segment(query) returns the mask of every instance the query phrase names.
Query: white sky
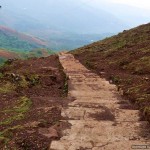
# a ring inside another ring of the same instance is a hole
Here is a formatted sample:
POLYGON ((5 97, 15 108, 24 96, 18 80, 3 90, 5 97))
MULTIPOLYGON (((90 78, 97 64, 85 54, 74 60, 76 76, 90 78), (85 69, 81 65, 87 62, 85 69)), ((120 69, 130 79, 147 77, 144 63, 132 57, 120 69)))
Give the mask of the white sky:
POLYGON ((124 4, 137 7, 141 8, 148 9, 150 10, 150 0, 83 0, 86 2, 94 6, 100 5, 103 1, 104 2, 113 3, 124 4))
POLYGON ((125 4, 129 5, 143 8, 148 9, 150 9, 150 0, 111 0, 112 2, 125 4))

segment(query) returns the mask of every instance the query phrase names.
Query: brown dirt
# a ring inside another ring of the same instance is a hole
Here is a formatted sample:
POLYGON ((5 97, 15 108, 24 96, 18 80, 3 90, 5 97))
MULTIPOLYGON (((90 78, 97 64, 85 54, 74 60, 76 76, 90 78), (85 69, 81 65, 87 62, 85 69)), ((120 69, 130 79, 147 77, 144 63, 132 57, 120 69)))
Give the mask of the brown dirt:
POLYGON ((59 139, 61 136, 60 128, 64 128, 60 121, 61 117, 61 107, 66 104, 64 101, 66 93, 64 92, 64 88, 66 77, 59 62, 58 56, 53 55, 46 58, 34 58, 27 60, 16 60, 9 64, 7 64, 0 69, 0 75, 1 73, 0 82, 0 95, 1 99, 0 100, 0 149, 2 150, 6 149, 11 150, 17 149, 18 150, 47 150, 51 141, 53 138, 59 139), (22 97, 26 97, 29 101, 24 108, 23 104, 18 100, 22 97), (17 106, 23 107, 20 111, 15 111, 17 106), (17 119, 17 115, 21 115, 20 114, 24 116, 18 119, 17 119), (7 89, 3 88, 7 82, 7 89), (12 119, 12 121, 4 124, 7 121, 12 119), (16 117, 13 120, 12 117, 16 117), (10 89, 8 92, 8 88, 10 89), (6 137, 8 140, 7 142, 6 137))
POLYGON ((150 121, 150 77, 150 35, 149 37, 150 29, 150 22, 149 24, 143 25, 139 27, 124 32, 110 38, 106 38, 106 39, 83 47, 78 49, 71 52, 75 57, 77 59, 85 66, 90 70, 96 73, 101 77, 105 78, 110 81, 110 83, 116 84, 118 87, 118 91, 125 97, 130 100, 133 104, 138 106, 141 111, 141 115, 143 116, 143 119, 150 121))

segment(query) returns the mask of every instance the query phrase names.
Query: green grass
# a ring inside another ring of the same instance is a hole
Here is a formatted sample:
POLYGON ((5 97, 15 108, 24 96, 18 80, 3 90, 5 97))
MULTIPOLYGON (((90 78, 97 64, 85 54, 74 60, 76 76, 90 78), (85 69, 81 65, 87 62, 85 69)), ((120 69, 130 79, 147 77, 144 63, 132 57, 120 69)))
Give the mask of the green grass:
POLYGON ((5 145, 6 150, 7 150, 7 145, 10 140, 12 137, 14 131, 18 130, 23 129, 23 126, 17 125, 19 126, 10 127, 0 132, 0 141, 2 145, 1 145, 0 144, 0 149, 3 144, 4 146, 5 145))
POLYGON ((14 90, 15 90, 16 86, 15 88, 15 85, 10 82, 5 83, 3 86, 0 87, 0 93, 1 93, 5 94, 10 92, 14 90))
POLYGON ((13 108, 2 111, 0 111, 5 113, 14 112, 22 114, 28 111, 32 103, 30 99, 24 96, 23 97, 19 97, 21 98, 19 99, 17 104, 16 105, 18 106, 13 107, 13 108))
POLYGON ((30 107, 32 104, 31 100, 28 98, 24 96, 25 97, 21 97, 18 101, 18 104, 15 104, 19 106, 15 106, 14 108, 12 108, 5 110, 1 111, 0 113, 5 113, 9 114, 13 112, 15 115, 12 116, 1 122, 0 121, 0 125, 6 125, 10 124, 15 121, 23 119, 25 115, 25 113, 29 111, 30 107))
POLYGON ((2 126, 6 126, 7 124, 8 128, 7 128, 2 131, 0 131, 0 140, 4 145, 8 143, 11 138, 13 134, 13 131, 20 129, 23 129, 23 126, 18 125, 16 126, 10 127, 13 122, 24 119, 26 113, 29 111, 32 104, 32 101, 28 98, 25 96, 19 98, 18 102, 15 107, 5 110, 1 111, 0 114, 4 114, 2 113, 8 114, 8 117, 12 112, 13 116, 9 117, 6 119, 0 122, 1 127, 2 126))

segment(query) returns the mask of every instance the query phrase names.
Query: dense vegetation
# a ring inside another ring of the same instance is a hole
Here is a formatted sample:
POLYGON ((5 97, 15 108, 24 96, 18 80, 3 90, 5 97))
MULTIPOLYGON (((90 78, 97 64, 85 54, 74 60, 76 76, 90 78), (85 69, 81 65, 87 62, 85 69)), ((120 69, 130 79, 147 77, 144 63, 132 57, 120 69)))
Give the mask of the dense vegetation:
POLYGON ((150 24, 147 24, 124 32, 112 37, 92 44, 78 49, 72 52, 75 56, 77 58, 86 66, 90 69, 95 71, 102 76, 106 77, 106 78, 114 83, 118 85, 118 90, 122 90, 124 96, 128 97, 134 104, 138 105, 141 111, 144 118, 150 121, 150 64, 150 24))
POLYGON ((7 60, 5 58, 1 58, 0 56, 0 64, 1 64, 7 60))

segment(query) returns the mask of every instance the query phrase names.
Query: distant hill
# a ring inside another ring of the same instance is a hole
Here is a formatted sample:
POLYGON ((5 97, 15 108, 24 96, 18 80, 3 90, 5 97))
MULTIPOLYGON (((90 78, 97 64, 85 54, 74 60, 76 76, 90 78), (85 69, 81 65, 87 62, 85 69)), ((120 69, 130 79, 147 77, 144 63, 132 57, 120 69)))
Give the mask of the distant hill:
POLYGON ((77 59, 87 67, 92 70, 96 72, 103 77, 106 77, 109 81, 114 83, 118 86, 118 90, 125 96, 129 99, 134 103, 138 105, 140 110, 141 110, 142 114, 146 119, 150 121, 150 64, 150 23, 132 29, 118 34, 118 35, 107 38, 101 41, 93 43, 93 44, 82 47, 73 51, 72 52, 77 59))
POLYGON ((0 26, 0 65, 8 59, 21 58, 38 57, 44 57, 48 56, 53 53, 51 50, 47 49, 48 46, 46 42, 40 39, 33 36, 22 33, 12 29, 5 26, 0 26))
POLYGON ((0 26, 0 48, 4 48, 19 51, 27 51, 37 48, 43 48, 47 47, 47 43, 46 42, 39 39, 35 37, 18 32, 12 29, 5 26, 0 26))
POLYGON ((29 0, 24 1, 16 0, 14 4, 12 0, 8 0, 3 2, 2 3, 3 7, 0 12, 0 24, 14 29, 20 32, 27 33, 46 40, 50 49, 57 50, 67 49, 68 50, 74 49, 91 43, 91 42, 99 40, 119 32, 123 30, 128 27, 124 22, 113 15, 102 9, 96 10, 81 2, 82 1, 58 0, 57 1, 51 0, 52 1, 46 0, 44 2, 41 0, 36 1, 36 0, 29 1, 29 0))
POLYGON ((34 49, 29 51, 20 51, 22 52, 18 51, 5 49, 0 49, 0 66, 9 59, 26 59, 36 57, 36 58, 39 57, 47 57, 52 54, 54 54, 54 52, 52 50, 39 48, 38 49, 34 49))
POLYGON ((67 0, 56 0, 58 1, 52 0, 45 0, 43 4, 43 0, 32 0, 32 2, 29 0, 24 1, 16 0, 14 4, 11 0, 6 0, 8 1, 1 2, 3 6, 3 7, 0 14, 1 16, 0 21, 18 30, 26 30, 34 27, 36 29, 40 27, 47 28, 51 28, 49 29, 56 30, 66 32, 71 32, 81 34, 93 34, 114 33, 120 31, 121 31, 125 28, 128 27, 124 22, 116 17, 110 13, 101 9, 95 9, 87 5, 81 1, 67 0))
POLYGON ((6 59, 8 59, 11 58, 9 59, 18 58, 19 57, 17 53, 5 50, 6 49, 0 49, 0 57, 2 57, 6 59))
POLYGON ((19 55, 17 53, 9 51, 4 49, 0 49, 0 65, 8 59, 20 58, 19 57, 19 55))

